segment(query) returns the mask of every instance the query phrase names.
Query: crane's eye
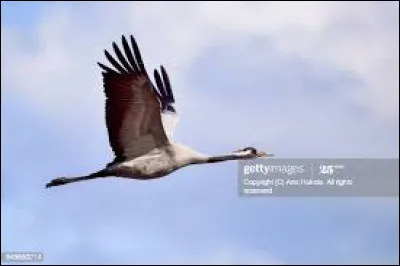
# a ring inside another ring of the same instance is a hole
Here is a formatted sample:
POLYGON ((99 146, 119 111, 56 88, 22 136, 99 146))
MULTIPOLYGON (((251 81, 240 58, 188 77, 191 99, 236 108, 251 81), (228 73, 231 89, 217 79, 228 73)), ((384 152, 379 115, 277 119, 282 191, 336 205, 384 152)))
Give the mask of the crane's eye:
POLYGON ((247 147, 242 150, 244 151, 249 151, 253 154, 256 155, 257 154, 257 150, 255 148, 251 147, 247 147))

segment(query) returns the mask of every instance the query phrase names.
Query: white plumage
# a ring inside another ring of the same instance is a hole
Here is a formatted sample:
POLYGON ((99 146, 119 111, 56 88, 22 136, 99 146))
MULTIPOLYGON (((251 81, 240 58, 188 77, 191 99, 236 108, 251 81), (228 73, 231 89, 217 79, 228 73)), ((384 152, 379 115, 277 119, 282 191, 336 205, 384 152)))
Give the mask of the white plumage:
POLYGON ((166 133, 168 138, 171 140, 173 139, 173 136, 175 128, 179 120, 179 118, 177 114, 172 112, 165 112, 163 113, 162 114, 162 122, 166 133))
POLYGON ((118 61, 106 50, 104 55, 115 69, 98 63, 103 70, 104 91, 106 96, 106 123, 108 131, 110 145, 115 155, 114 160, 108 164, 104 169, 86 176, 54 179, 45 186, 48 187, 57 186, 79 181, 112 176, 143 180, 158 178, 165 176, 183 167, 193 164, 215 163, 230 160, 249 159, 271 155, 263 152, 258 152, 255 148, 249 147, 221 156, 206 156, 186 146, 173 142, 173 132, 178 121, 178 117, 174 105, 175 101, 168 75, 164 67, 160 66, 161 76, 158 70, 154 70, 155 86, 151 80, 146 70, 137 44, 134 38, 130 35, 131 47, 126 38, 122 36, 123 53, 117 45, 113 42, 113 48, 118 61))

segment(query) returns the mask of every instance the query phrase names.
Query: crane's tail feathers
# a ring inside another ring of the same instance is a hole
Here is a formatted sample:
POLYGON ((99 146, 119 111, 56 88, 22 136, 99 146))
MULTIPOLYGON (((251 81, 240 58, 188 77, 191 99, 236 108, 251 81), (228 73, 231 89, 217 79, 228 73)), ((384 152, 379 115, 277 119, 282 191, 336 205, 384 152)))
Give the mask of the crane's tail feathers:
POLYGON ((96 178, 109 176, 113 175, 110 172, 105 169, 100 171, 99 171, 86 176, 72 177, 60 177, 52 180, 48 183, 46 184, 46 188, 51 188, 49 187, 64 185, 70 183, 81 181, 94 179, 96 178))

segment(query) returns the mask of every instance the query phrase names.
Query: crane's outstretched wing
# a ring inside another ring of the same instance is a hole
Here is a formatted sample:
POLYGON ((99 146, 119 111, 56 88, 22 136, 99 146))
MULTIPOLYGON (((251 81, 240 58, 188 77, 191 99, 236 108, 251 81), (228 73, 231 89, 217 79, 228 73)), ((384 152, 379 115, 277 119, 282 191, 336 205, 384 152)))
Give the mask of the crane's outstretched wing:
POLYGON ((138 46, 132 35, 130 37, 133 53, 125 37, 126 36, 122 36, 122 43, 126 58, 114 42, 113 47, 119 63, 105 50, 105 55, 108 60, 115 69, 106 66, 100 63, 98 63, 103 70, 104 89, 106 97, 106 121, 109 137, 109 141, 116 157, 112 163, 140 156, 150 151, 155 148, 167 145, 169 141, 164 129, 161 117, 161 112, 166 112, 171 110, 175 111, 171 105, 174 101, 169 80, 164 68, 162 68, 163 80, 160 84, 158 90, 153 85, 145 69, 138 46))

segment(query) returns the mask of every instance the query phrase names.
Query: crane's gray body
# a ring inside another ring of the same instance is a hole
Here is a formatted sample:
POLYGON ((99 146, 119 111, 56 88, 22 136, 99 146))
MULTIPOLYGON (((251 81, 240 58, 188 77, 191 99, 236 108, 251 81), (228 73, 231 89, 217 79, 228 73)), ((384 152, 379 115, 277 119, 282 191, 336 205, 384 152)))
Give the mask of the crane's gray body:
POLYGON ((115 176, 143 180, 163 177, 181 168, 193 163, 197 163, 206 158, 207 157, 181 144, 176 143, 161 148, 157 148, 144 155, 112 165, 106 169, 109 173, 115 176))

